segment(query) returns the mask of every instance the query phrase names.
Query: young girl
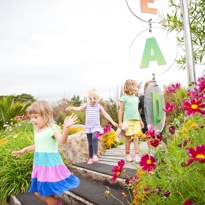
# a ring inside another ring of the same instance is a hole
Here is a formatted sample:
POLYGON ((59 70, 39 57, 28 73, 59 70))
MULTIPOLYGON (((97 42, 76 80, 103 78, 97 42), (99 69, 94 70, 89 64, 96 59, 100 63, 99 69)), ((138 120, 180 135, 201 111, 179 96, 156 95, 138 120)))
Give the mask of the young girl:
POLYGON ((67 141, 68 133, 68 128, 73 125, 77 122, 77 116, 73 115, 69 116, 65 118, 62 133, 60 133, 59 127, 54 123, 53 116, 53 112, 50 104, 45 101, 37 101, 31 105, 28 109, 28 114, 34 127, 34 140, 35 144, 24 148, 18 151, 13 151, 12 154, 14 156, 19 157, 27 152, 35 151, 34 156, 34 160, 32 174, 31 186, 29 190, 30 193, 35 193, 38 197, 49 205, 62 205, 62 201, 57 199, 56 196, 70 189, 78 187, 80 182, 78 178, 71 173, 64 164, 58 151, 58 142, 63 144, 67 141))
POLYGON ((126 160, 130 162, 133 161, 130 154, 130 146, 132 139, 132 135, 134 138, 135 162, 138 163, 140 160, 139 153, 138 134, 144 126, 144 125, 139 114, 138 108, 139 98, 135 96, 135 95, 137 91, 137 82, 134 80, 129 80, 131 79, 125 81, 124 90, 125 95, 120 98, 120 106, 118 116, 119 128, 123 129, 122 128, 123 123, 128 124, 128 128, 125 132, 126 140, 125 146, 126 156, 126 160))
POLYGON ((99 101, 99 97, 98 93, 96 89, 93 89, 88 92, 87 100, 88 102, 79 107, 68 107, 67 106, 66 111, 80 111, 84 109, 86 110, 85 132, 87 135, 88 144, 89 158, 87 164, 93 164, 93 162, 98 162, 99 160, 97 156, 98 146, 98 139, 96 136, 97 133, 101 132, 102 129, 100 123, 100 113, 110 122, 115 126, 116 126, 117 128, 118 124, 114 122, 112 118, 110 116, 98 102, 99 101))

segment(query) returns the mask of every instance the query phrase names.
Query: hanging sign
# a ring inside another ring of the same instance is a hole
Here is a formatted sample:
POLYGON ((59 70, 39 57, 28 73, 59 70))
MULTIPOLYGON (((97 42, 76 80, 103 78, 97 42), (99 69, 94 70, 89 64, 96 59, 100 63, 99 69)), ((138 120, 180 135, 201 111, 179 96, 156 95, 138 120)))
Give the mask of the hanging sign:
POLYGON ((174 36, 170 33, 157 27, 156 28, 152 28, 152 32, 149 32, 148 29, 147 29, 143 31, 135 37, 130 47, 129 54, 130 61, 132 66, 136 71, 137 72, 145 76, 151 76, 152 73, 155 73, 156 76, 165 73, 174 63, 176 59, 178 51, 175 36, 174 36))

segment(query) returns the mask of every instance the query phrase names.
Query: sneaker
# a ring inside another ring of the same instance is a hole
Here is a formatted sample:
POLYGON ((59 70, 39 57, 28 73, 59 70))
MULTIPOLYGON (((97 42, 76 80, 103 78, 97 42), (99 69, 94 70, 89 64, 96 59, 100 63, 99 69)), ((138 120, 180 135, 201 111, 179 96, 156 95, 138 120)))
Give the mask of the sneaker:
POLYGON ((90 158, 87 163, 89 165, 93 164, 93 159, 90 158))
POLYGON ((98 162, 99 160, 97 156, 95 155, 94 155, 92 160, 94 161, 92 162, 98 162))
POLYGON ((132 162, 133 161, 130 154, 129 154, 127 155, 126 156, 126 161, 128 162, 132 162))
POLYGON ((138 153, 137 155, 136 153, 135 158, 135 162, 138 163, 142 160, 141 159, 138 153))

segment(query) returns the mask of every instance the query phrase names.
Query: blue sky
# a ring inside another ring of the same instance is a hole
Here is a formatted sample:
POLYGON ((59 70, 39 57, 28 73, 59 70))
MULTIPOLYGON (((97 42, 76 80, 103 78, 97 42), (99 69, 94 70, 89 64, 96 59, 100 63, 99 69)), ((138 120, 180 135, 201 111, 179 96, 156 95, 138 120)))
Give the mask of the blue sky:
MULTIPOLYGON (((87 95, 87 91, 95 87, 103 99, 114 98, 117 88, 120 87, 127 78, 135 78, 139 83, 151 79, 151 77, 146 77, 135 71, 134 72, 129 60, 129 48, 134 38, 142 31, 147 29, 148 25, 138 19, 129 11, 125 0, 37 0, 33 1, 23 0, 14 0, 10 1, 0 1, 0 65, 1 69, 0 78, 0 95, 20 94, 25 93, 33 95, 36 98, 55 102, 65 97, 70 99, 74 95, 79 95, 83 98, 87 95)), ((185 85, 187 84, 187 75, 186 71, 178 71, 174 64, 165 74, 156 77, 157 81, 161 86, 166 85, 170 82, 179 82, 185 85)))

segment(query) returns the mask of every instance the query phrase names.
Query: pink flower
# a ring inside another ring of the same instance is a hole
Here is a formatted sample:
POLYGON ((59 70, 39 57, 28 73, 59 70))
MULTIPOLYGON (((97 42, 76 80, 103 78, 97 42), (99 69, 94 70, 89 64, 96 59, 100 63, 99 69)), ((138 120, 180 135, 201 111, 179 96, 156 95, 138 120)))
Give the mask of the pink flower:
POLYGON ((146 138, 150 138, 154 136, 155 136, 155 130, 153 130, 153 128, 151 124, 148 124, 147 128, 149 129, 145 132, 145 134, 146 138))
POLYGON ((193 205, 195 204, 191 201, 190 200, 186 200, 183 205, 193 205))
POLYGON ((201 144, 203 145, 199 145, 195 148, 197 149, 195 151, 194 148, 191 147, 186 149, 186 153, 192 158, 190 159, 189 159, 186 165, 187 166, 188 166, 195 161, 197 161, 201 163, 205 163, 205 144, 201 144))
POLYGON ((200 108, 204 108, 205 106, 204 102, 203 104, 202 102, 202 98, 197 99, 199 100, 195 99, 191 99, 191 100, 189 103, 186 99, 182 99, 182 103, 184 104, 184 107, 180 107, 181 110, 183 110, 187 111, 185 115, 186 117, 194 114, 198 112, 202 114, 205 114, 205 111, 200 108))
POLYGON ((157 135, 150 140, 150 144, 154 147, 157 147, 161 141, 162 140, 162 136, 159 134, 157 135))
POLYGON ((169 128, 169 132, 172 134, 176 133, 175 132, 175 127, 174 126, 170 126, 169 128))
POLYGON ((205 74, 203 77, 199 78, 198 79, 196 83, 197 87, 198 85, 198 89, 200 92, 204 92, 205 90, 205 74))
POLYGON ((175 83, 177 84, 173 84, 169 87, 168 88, 166 91, 167 93, 171 93, 176 91, 180 86, 180 83, 175 83))
POLYGON ((111 131, 112 127, 110 124, 108 124, 103 128, 103 132, 101 133, 97 133, 96 135, 97 139, 99 137, 101 137, 107 134, 111 131))
POLYGON ((120 175, 125 164, 125 161, 123 160, 119 160, 118 162, 118 166, 114 166, 114 169, 113 167, 112 172, 114 172, 113 177, 112 175, 111 181, 113 181, 114 182, 120 175))
POLYGON ((156 161, 155 158, 153 156, 146 154, 147 155, 143 155, 139 164, 140 164, 140 167, 141 165, 143 170, 151 171, 155 169, 156 167, 156 163, 155 165, 156 161))
POLYGON ((167 113, 170 112, 174 111, 176 107, 176 105, 170 103, 166 103, 166 105, 164 109, 163 107, 163 111, 167 113))
POLYGON ((170 191, 168 190, 164 192, 164 196, 168 197, 170 195, 170 191))

